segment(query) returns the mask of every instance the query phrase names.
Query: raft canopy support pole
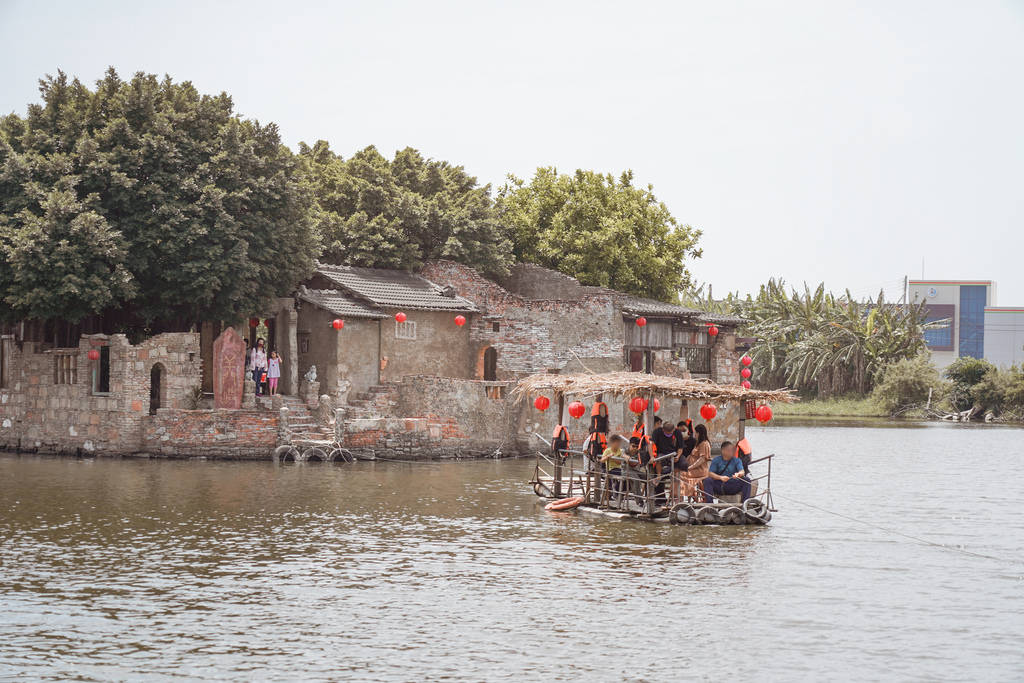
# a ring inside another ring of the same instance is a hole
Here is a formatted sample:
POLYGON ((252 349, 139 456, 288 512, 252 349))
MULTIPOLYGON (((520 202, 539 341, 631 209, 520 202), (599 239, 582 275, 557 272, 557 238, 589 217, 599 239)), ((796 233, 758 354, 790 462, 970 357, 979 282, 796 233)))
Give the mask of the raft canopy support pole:
MULTIPOLYGON (((556 450, 554 457, 554 466, 553 475, 554 479, 553 484, 555 497, 559 499, 562 498, 562 454, 556 450)), ((560 394, 558 398, 558 425, 564 425, 564 395, 560 394)))

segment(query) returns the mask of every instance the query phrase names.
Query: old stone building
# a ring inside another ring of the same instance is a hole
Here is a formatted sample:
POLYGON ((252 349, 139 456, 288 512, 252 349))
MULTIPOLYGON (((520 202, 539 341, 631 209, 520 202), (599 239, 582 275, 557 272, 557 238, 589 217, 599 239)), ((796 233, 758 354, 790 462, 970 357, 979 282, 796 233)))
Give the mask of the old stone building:
MULTIPOLYGON (((529 451, 541 444, 532 436, 549 434, 558 418, 554 409, 541 413, 509 399, 516 380, 532 373, 635 371, 710 378, 718 382, 738 382, 740 345, 735 332, 742 319, 708 314, 599 287, 587 287, 562 274, 528 264, 518 264, 502 282, 488 280, 468 267, 449 261, 431 261, 417 273, 319 264, 316 273, 242 332, 250 343, 262 334, 282 358, 281 399, 254 401, 251 395, 240 409, 211 409, 218 340, 232 334, 238 349, 244 346, 235 331, 218 322, 202 324, 198 331, 159 334, 132 345, 124 335, 69 334, 44 340, 8 325, 0 336, 0 448, 56 452, 266 458, 279 445, 342 447, 362 456, 460 457, 529 451), (331 409, 311 412, 323 394, 329 398, 331 409), (315 382, 301 379, 316 365, 315 382), (710 324, 718 325, 718 336, 708 335, 710 324)), ((624 431, 632 418, 623 405, 608 403, 613 430, 624 431)), ((668 402, 660 409, 667 420, 688 414, 688 407, 668 402)), ((726 414, 714 431, 727 433, 737 416, 726 414)), ((581 440, 588 421, 568 421, 581 440)), ((232 357, 231 366, 241 373, 241 359, 232 357)))

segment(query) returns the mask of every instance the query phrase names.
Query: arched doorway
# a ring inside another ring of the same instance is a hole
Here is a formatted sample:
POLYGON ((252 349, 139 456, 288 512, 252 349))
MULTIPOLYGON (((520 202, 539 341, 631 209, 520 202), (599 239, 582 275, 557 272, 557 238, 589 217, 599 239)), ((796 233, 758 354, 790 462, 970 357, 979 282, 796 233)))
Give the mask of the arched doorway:
POLYGON ((484 366, 483 379, 486 381, 496 381, 497 361, 498 355, 496 349, 490 347, 485 350, 484 357, 484 366))
POLYGON ((149 411, 150 415, 155 415, 157 410, 162 407, 162 389, 164 370, 164 365, 157 363, 152 367, 151 372, 150 404, 149 411))

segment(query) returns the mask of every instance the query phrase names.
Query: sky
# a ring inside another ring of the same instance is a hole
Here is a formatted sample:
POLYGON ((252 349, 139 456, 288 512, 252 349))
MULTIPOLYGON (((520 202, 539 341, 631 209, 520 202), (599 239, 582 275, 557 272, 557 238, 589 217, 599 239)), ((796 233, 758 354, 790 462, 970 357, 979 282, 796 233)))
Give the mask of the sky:
POLYGON ((884 286, 891 299, 900 297, 903 278, 996 280, 999 306, 1024 306, 1024 270, 1020 266, 1024 212, 1024 0, 799 2, 703 1, 389 2, 68 2, 0 0, 0 114, 25 113, 28 103, 39 101, 38 78, 61 70, 91 84, 111 65, 124 77, 139 71, 190 81, 204 93, 228 92, 242 115, 278 125, 288 146, 324 139, 343 157, 372 144, 387 156, 407 146, 463 166, 483 183, 499 187, 509 173, 528 179, 540 165, 620 174, 628 168, 667 205, 677 220, 702 231, 703 257, 688 264, 696 282, 711 284, 716 298, 728 291, 753 292, 771 277, 869 296, 884 286))

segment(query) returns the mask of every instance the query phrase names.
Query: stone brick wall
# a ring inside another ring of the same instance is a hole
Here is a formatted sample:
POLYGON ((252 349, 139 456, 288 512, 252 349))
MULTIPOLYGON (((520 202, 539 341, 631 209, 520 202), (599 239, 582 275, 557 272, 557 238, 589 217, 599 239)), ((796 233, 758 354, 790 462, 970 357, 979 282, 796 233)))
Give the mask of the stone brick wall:
POLYGON ((402 459, 424 459, 482 457, 491 455, 498 451, 505 455, 516 454, 520 449, 516 441, 519 421, 519 408, 506 399, 509 384, 428 376, 408 376, 390 386, 391 410, 396 417, 348 420, 343 427, 342 444, 357 456, 402 459))
MULTIPOLYGON (((582 371, 584 365, 598 373, 623 369, 623 325, 621 313, 621 295, 610 290, 579 286, 578 297, 568 300, 532 299, 513 293, 493 282, 486 280, 469 267, 449 261, 430 261, 419 273, 436 284, 453 286, 459 295, 472 301, 485 312, 473 316, 468 324, 477 360, 476 378, 483 379, 483 356, 489 346, 497 352, 497 379, 513 379, 533 373, 550 371, 573 372, 582 371)), ((563 282, 557 289, 560 294, 566 286, 563 282)))
POLYGON ((274 448, 278 445, 282 426, 280 412, 260 410, 158 410, 156 415, 147 415, 143 420, 143 435, 141 449, 145 452, 167 456, 200 456, 241 459, 269 459, 274 448))
POLYGON ((200 335, 196 333, 170 333, 153 337, 137 345, 130 344, 124 335, 90 335, 81 337, 77 349, 51 349, 29 342, 12 348, 12 380, 9 387, 0 391, 0 447, 45 452, 128 453, 140 450, 142 442, 142 424, 150 409, 151 372, 156 365, 161 373, 160 407, 175 409, 185 408, 189 391, 201 383, 200 335), (106 346, 109 352, 109 392, 103 393, 94 390, 94 377, 99 361, 88 360, 88 351, 106 346))

